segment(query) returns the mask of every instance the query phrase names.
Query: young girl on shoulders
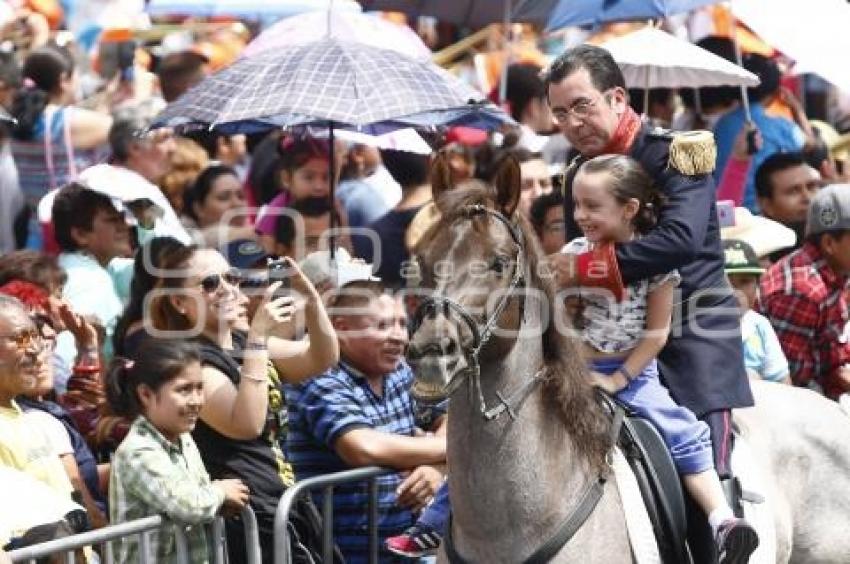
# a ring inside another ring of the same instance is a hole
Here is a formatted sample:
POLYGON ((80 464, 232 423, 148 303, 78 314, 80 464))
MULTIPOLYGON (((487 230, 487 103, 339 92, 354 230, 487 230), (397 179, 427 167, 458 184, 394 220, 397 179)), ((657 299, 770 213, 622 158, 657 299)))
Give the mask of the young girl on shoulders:
MULTIPOLYGON (((109 372, 107 390, 110 405, 115 412, 135 419, 127 435, 116 452, 112 461, 109 494, 110 517, 113 524, 161 514, 186 530, 190 562, 208 562, 207 541, 203 525, 221 511, 229 513, 240 511, 248 501, 248 488, 239 480, 231 479, 211 481, 190 433, 196 425, 204 399, 200 355, 196 345, 185 341, 149 339, 139 347, 136 362, 116 358, 109 372)), ((171 532, 156 532, 151 540, 148 560, 159 562, 177 561, 175 534, 171 532)), ((136 562, 140 557, 138 540, 134 537, 122 539, 118 562, 136 562)))
MULTIPOLYGON (((652 422, 662 435, 689 494, 707 514, 716 541, 721 563, 745 562, 758 545, 757 533, 745 520, 736 518, 727 502, 714 466, 709 428, 689 410, 677 404, 659 379, 656 357, 666 343, 670 328, 675 289, 680 279, 678 273, 674 271, 627 286, 625 295, 621 301, 603 290, 579 288, 578 324, 581 330, 582 348, 591 369, 590 376, 594 384, 614 396, 636 413, 652 422)), ((654 227, 662 199, 651 178, 635 160, 623 155, 603 155, 581 164, 573 185, 574 217, 585 236, 568 242, 563 251, 569 253, 582 253, 604 243, 622 243, 642 236, 654 227)))

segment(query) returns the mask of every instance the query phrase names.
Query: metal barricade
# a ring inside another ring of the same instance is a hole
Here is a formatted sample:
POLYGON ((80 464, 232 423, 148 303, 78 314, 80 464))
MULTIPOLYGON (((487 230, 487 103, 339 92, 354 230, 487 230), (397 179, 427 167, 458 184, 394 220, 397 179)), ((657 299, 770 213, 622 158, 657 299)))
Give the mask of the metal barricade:
MULTIPOLYGON (((26 562, 34 564, 37 559, 64 553, 64 563, 75 564, 76 560, 75 551, 92 546, 103 546, 100 555, 100 563, 111 564, 116 561, 112 542, 128 537, 137 536, 139 541, 139 563, 144 564, 156 564, 148 559, 149 535, 153 531, 165 529, 173 523, 158 515, 114 525, 91 531, 14 550, 8 553, 13 563, 26 562)), ((260 564, 262 560, 256 516, 250 506, 246 506, 241 513, 246 539, 246 564, 260 564)), ((212 521, 203 525, 207 528, 211 564, 226 564, 226 544, 223 517, 217 517, 212 521)), ((187 541, 184 528, 175 526, 177 562, 191 564, 187 541)))
POLYGON ((333 491, 335 486, 340 484, 368 480, 369 486, 368 519, 369 547, 369 564, 378 564, 378 536, 377 525, 378 515, 376 478, 397 472, 395 470, 370 466, 318 476, 300 481, 288 489, 282 497, 277 507, 274 525, 274 564, 292 564, 289 534, 287 526, 290 513, 297 499, 309 491, 320 489, 324 490, 322 513, 323 533, 323 544, 322 557, 325 564, 333 564, 333 491))

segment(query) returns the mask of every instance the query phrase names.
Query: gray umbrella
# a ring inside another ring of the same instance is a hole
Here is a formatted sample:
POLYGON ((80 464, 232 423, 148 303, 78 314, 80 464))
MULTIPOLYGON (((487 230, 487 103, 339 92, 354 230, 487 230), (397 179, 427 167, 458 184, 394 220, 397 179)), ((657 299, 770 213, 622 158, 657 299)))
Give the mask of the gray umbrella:
MULTIPOLYGON (((414 59, 394 51, 328 37, 323 40, 243 58, 199 83, 170 105, 157 117, 154 126, 188 127, 202 125, 221 132, 252 131, 283 127, 291 129, 313 125, 328 126, 332 155, 328 163, 334 163, 334 128, 349 128, 375 132, 374 128, 427 127, 453 123, 495 127, 500 123, 513 121, 505 113, 486 101, 479 92, 433 63, 414 59)), ((334 193, 333 170, 331 170, 331 200, 334 193)), ((334 240, 331 236, 331 258, 334 253, 334 240)))
POLYGON ((391 50, 330 38, 315 42, 240 59, 228 68, 208 77, 166 108, 157 119, 157 125, 204 124, 223 131, 236 127, 266 129, 272 126, 289 128, 308 124, 363 128, 370 124, 393 121, 408 116, 427 116, 448 110, 484 109, 486 102, 482 94, 433 63, 413 59, 391 50))

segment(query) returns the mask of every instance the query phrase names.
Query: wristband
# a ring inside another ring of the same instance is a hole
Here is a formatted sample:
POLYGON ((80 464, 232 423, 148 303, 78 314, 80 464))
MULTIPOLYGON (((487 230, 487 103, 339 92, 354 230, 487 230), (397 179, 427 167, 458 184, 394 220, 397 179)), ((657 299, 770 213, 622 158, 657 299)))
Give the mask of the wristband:
POLYGON ((72 374, 91 375, 100 373, 101 369, 99 362, 88 364, 81 363, 75 364, 72 368, 72 374))
POLYGON ((618 369, 619 372, 625 377, 627 381, 632 382, 635 378, 635 376, 631 374, 625 366, 626 365, 621 365, 618 369))
POLYGON ((265 342, 253 341, 247 341, 244 346, 244 350, 249 351, 267 351, 267 345, 265 342))
POLYGON ((241 377, 250 381, 260 383, 265 383, 268 381, 267 377, 259 377, 253 376, 246 374, 242 374, 241 377))

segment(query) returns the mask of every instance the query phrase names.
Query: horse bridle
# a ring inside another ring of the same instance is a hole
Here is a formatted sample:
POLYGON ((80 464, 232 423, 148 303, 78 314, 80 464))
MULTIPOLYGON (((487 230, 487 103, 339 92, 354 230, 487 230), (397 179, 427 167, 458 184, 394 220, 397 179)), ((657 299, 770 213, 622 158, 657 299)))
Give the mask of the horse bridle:
MULTIPOLYGON (((499 318, 516 290, 525 287, 523 258, 525 249, 521 230, 503 214, 479 204, 463 208, 463 216, 470 219, 486 214, 496 219, 506 226, 518 247, 513 277, 496 307, 481 329, 472 314, 458 302, 446 296, 434 295, 424 298, 414 315, 414 327, 418 328, 425 315, 435 314, 441 307, 447 312, 454 312, 468 327, 472 335, 472 347, 462 349, 468 364, 467 370, 453 376, 447 387, 449 396, 457 388, 465 377, 469 376, 470 387, 477 393, 480 412, 486 421, 497 419, 505 410, 514 420, 518 408, 543 378, 544 368, 540 369, 517 390, 506 399, 501 392, 495 392, 500 404, 488 410, 481 388, 479 354, 492 336, 499 318)), ((547 564, 575 534, 594 510, 602 497, 607 479, 607 470, 596 477, 588 481, 581 493, 576 504, 559 525, 553 534, 526 559, 523 564, 547 564)), ((452 564, 471 564, 457 552, 452 536, 451 518, 444 541, 446 555, 452 564)), ((615 410, 611 436, 613 445, 619 433, 623 418, 623 410, 615 410)), ((525 296, 520 294, 520 319, 524 318, 525 296)))
MULTIPOLYGON (((480 353, 493 335, 500 317, 514 295, 525 287, 524 270, 525 266, 524 259, 525 246, 521 230, 502 213, 480 204, 474 204, 462 208, 462 217, 472 220, 476 217, 488 215, 502 223, 508 230, 517 246, 514 271, 510 284, 506 287, 498 303, 481 328, 472 314, 460 303, 446 296, 433 294, 424 298, 414 314, 414 331, 419 327, 425 316, 433 315, 442 309, 448 318, 449 312, 453 312, 468 328, 472 336, 472 344, 461 349, 467 362, 467 368, 458 374, 453 375, 447 386, 449 396, 460 386, 464 378, 469 377, 470 392, 477 395, 481 415, 488 421, 496 419, 506 410, 512 419, 516 418, 515 408, 520 405, 542 379, 542 368, 507 398, 499 391, 495 394, 501 403, 488 409, 483 394, 480 381, 480 353)), ((520 318, 524 318, 525 296, 520 292, 520 318)))

